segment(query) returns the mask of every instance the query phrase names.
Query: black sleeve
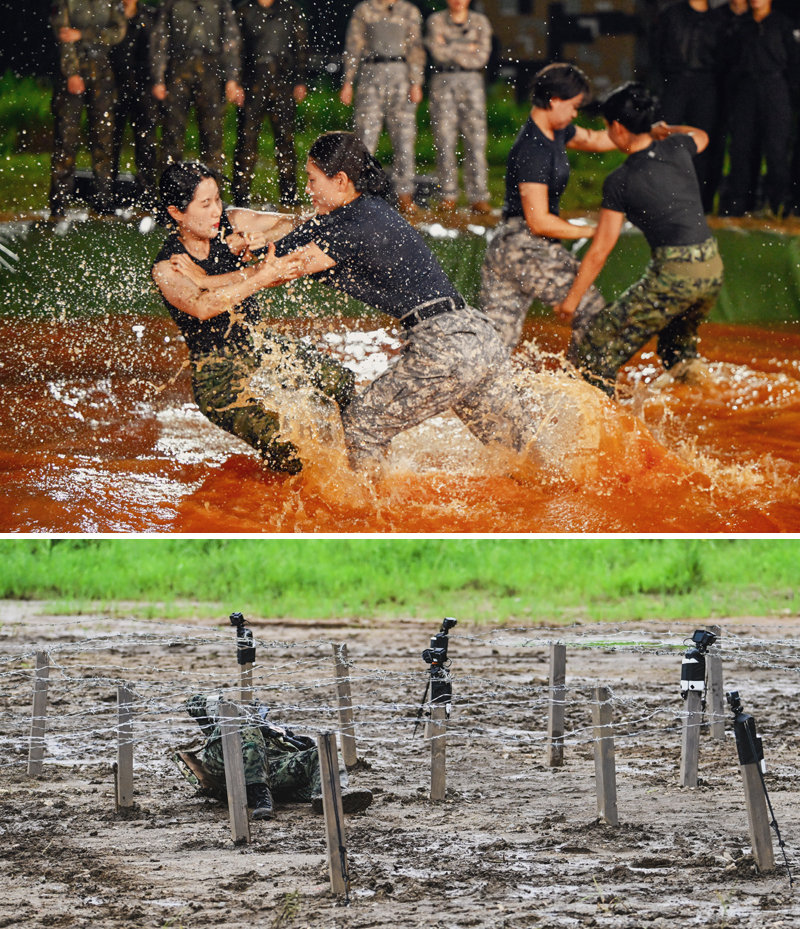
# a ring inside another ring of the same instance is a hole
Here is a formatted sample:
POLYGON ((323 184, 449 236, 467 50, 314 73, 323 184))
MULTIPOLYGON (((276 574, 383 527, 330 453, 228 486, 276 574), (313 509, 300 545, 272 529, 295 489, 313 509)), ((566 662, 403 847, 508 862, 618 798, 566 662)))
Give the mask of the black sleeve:
POLYGON ((624 174, 619 168, 607 176, 603 184, 601 208, 625 214, 626 210, 624 174))

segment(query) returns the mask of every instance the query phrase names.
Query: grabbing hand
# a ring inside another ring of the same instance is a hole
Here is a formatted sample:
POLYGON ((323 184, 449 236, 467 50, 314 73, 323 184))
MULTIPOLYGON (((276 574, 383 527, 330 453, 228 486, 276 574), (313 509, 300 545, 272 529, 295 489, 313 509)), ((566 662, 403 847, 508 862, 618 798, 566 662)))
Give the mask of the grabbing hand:
POLYGON ((186 254, 178 254, 170 257, 170 263, 175 272, 185 276, 201 289, 205 289, 205 282, 208 276, 204 270, 200 267, 186 254))
POLYGON ((571 322, 574 315, 575 309, 568 306, 566 300, 556 305, 553 308, 555 315, 564 322, 571 322))

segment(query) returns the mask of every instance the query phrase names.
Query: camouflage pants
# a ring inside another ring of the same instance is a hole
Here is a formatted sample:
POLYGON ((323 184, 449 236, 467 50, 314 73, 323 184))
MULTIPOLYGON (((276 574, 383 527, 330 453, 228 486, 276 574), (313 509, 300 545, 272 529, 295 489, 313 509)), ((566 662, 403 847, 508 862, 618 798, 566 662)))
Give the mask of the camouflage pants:
MULTIPOLYGON (((505 344, 512 350, 518 343, 527 314, 534 299, 552 307, 565 298, 576 275, 580 262, 557 241, 531 234, 523 217, 512 217, 499 226, 486 251, 481 269, 480 303, 482 311, 491 319, 505 344)), ((580 308, 597 312, 606 305, 598 289, 591 287, 583 298, 580 308)))
MULTIPOLYGON (((240 727, 245 778, 246 785, 267 784, 277 802, 308 802, 321 792, 319 761, 317 747, 295 752, 271 752, 258 726, 245 726, 240 727)), ((224 785, 225 779, 224 761, 220 729, 216 727, 200 755, 203 766, 212 778, 224 785)))
POLYGON ((341 417, 351 462, 357 468, 370 464, 380 457, 394 436, 450 408, 484 444, 497 443, 520 450, 531 436, 532 423, 511 381, 512 374, 508 351, 502 344, 489 320, 474 308, 467 307, 422 321, 410 331, 402 353, 389 368, 352 401, 341 417))
POLYGON ((56 215, 63 214, 68 198, 74 193, 76 158, 81 139, 81 114, 85 106, 88 117, 89 143, 96 186, 97 206, 101 210, 110 209, 112 201, 113 117, 116 94, 113 72, 109 64, 101 60, 89 60, 82 73, 86 88, 82 96, 67 92, 65 80, 61 79, 57 83, 52 102, 54 121, 53 150, 51 164, 50 210, 56 215))
POLYGON ((459 132, 464 138, 464 186, 467 199, 470 203, 489 200, 488 186, 486 98, 483 74, 478 72, 442 72, 433 77, 430 88, 430 115, 437 157, 437 172, 442 198, 456 200, 458 196, 458 169, 456 155, 459 132))
POLYGON ((296 105, 292 95, 294 87, 283 79, 268 73, 257 72, 246 88, 245 104, 238 112, 237 140, 234 157, 233 196, 235 204, 239 206, 249 206, 251 187, 256 168, 260 131, 265 118, 269 120, 273 135, 281 204, 292 205, 297 197, 297 163, 294 134, 296 114, 296 105))
POLYGON ((220 72, 213 58, 206 60, 195 58, 185 61, 173 62, 166 77, 167 97, 163 104, 162 155, 162 167, 183 159, 186 129, 191 105, 195 105, 200 139, 200 158, 209 166, 221 172, 224 166, 223 143, 223 125, 225 105, 220 72))
POLYGON ((266 409, 263 402, 247 394, 247 381, 258 370, 269 370, 270 376, 283 386, 311 386, 336 401, 341 408, 345 408, 353 396, 355 380, 354 373, 332 358, 297 340, 267 331, 259 351, 245 352, 236 350, 192 358, 192 380, 195 399, 201 411, 212 423, 243 440, 259 451, 265 464, 273 470, 294 473, 301 471, 302 464, 293 445, 279 440, 280 419, 278 411, 266 409))
POLYGON ((655 248, 644 275, 609 306, 598 310, 581 307, 575 314, 568 359, 581 370, 586 380, 613 396, 615 380, 620 367, 654 336, 658 335, 657 351, 667 369, 681 361, 697 358, 698 328, 713 306, 722 285, 723 268, 716 241, 713 237, 698 245, 655 248))
POLYGON ((360 69, 354 115, 355 131, 370 152, 375 153, 383 126, 385 122, 393 147, 393 179, 397 194, 414 194, 416 126, 416 106, 408 100, 409 86, 407 65, 403 62, 365 63, 360 69))
POLYGON ((118 174, 121 151, 126 124, 130 122, 133 135, 135 161, 137 177, 142 189, 155 196, 157 192, 157 173, 158 169, 157 140, 158 105, 149 88, 133 81, 129 81, 120 85, 114 115, 113 154, 114 176, 118 174))

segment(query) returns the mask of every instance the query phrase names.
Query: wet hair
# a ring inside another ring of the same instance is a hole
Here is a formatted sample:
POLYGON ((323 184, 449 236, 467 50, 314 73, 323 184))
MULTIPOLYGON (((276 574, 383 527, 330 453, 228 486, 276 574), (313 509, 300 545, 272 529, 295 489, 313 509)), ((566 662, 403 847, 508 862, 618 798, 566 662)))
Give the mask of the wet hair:
POLYGON ((161 177, 159 185, 159 201, 157 211, 157 221, 162 225, 169 227, 174 227, 175 223, 167 210, 168 205, 177 208, 180 212, 184 212, 193 199, 200 183, 207 178, 212 178, 219 184, 221 179, 217 172, 199 161, 184 161, 170 164, 165 169, 161 177))
POLYGON ((599 109, 603 117, 610 123, 615 121, 636 135, 650 132, 651 127, 657 119, 658 101, 642 83, 628 82, 611 91, 600 104, 599 109))
POLYGON ((361 140, 353 132, 332 131, 321 134, 311 146, 307 157, 330 179, 340 172, 344 173, 353 183, 357 192, 375 195, 393 203, 395 199, 392 183, 377 159, 371 155, 361 140))
POLYGON ((591 86, 588 76, 581 69, 574 65, 566 63, 554 63, 543 68, 534 75, 531 102, 534 107, 548 109, 553 98, 565 100, 571 99, 581 94, 588 98, 591 86))

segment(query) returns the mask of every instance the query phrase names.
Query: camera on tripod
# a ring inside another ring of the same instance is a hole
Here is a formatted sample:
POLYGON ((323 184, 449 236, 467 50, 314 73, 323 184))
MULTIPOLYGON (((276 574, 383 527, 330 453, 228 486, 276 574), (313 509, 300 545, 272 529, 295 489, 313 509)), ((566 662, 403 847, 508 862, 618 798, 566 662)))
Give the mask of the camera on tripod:
POLYGON ((681 671, 681 688, 682 696, 685 700, 690 691, 705 692, 706 662, 705 657, 709 647, 716 641, 717 636, 713 633, 703 630, 696 630, 691 637, 694 646, 687 651, 683 657, 681 671))
POLYGON ((414 730, 415 734, 424 709, 429 690, 430 690, 430 705, 443 705, 449 719, 452 706, 452 684, 449 669, 448 647, 449 643, 449 631, 457 624, 457 620, 447 616, 442 622, 440 631, 430 638, 430 647, 423 650, 422 658, 429 666, 429 677, 418 713, 414 730))
POLYGON ((229 615, 230 624, 236 628, 237 663, 242 666, 255 663, 256 651, 252 630, 245 628, 247 622, 244 617, 240 612, 235 612, 229 615))

